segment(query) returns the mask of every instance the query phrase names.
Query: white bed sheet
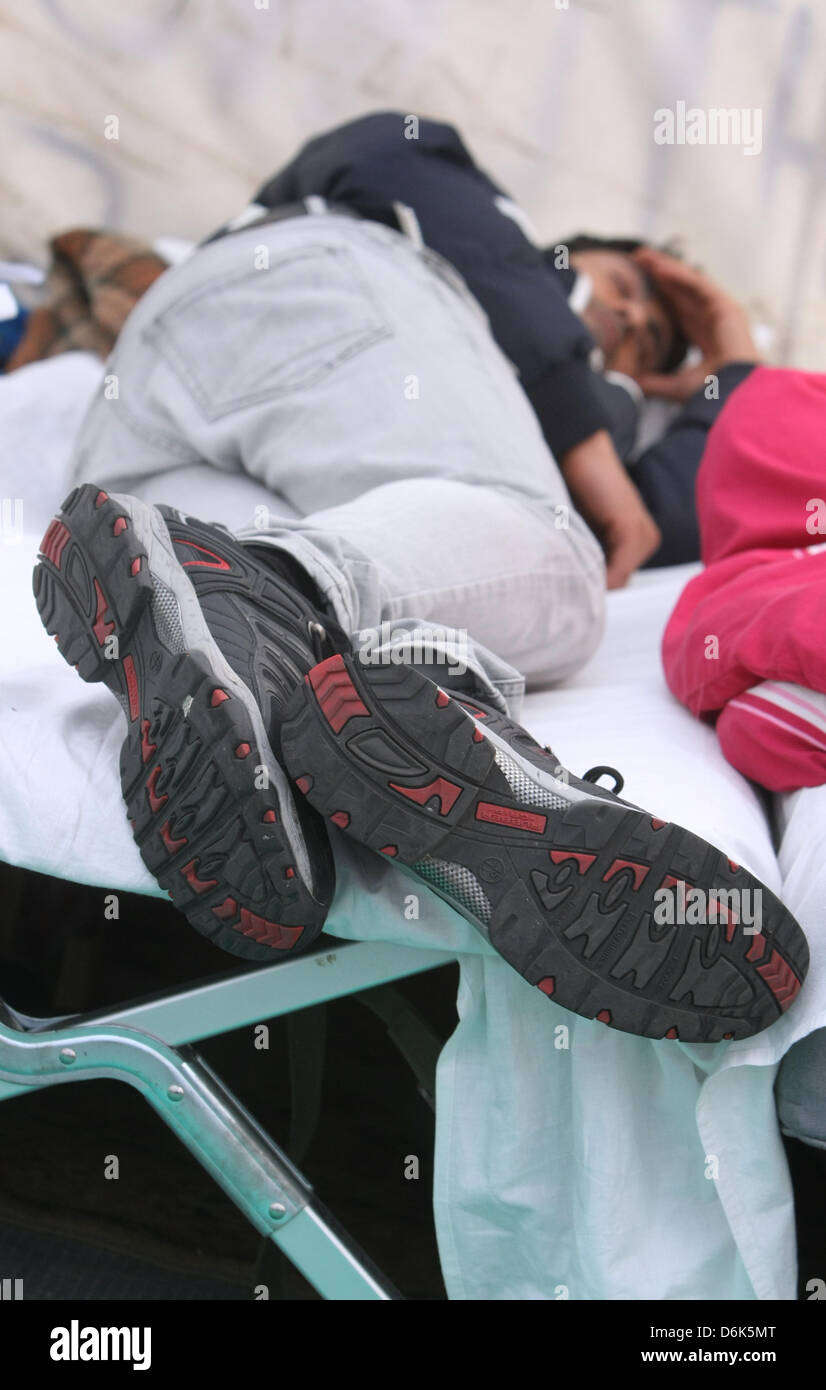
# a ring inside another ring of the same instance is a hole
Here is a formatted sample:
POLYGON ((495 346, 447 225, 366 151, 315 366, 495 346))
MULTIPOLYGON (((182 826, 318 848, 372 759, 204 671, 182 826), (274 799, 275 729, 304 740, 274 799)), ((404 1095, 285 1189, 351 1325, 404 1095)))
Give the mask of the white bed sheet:
MULTIPOLYGON (((336 845, 339 891, 327 927, 333 935, 451 949, 460 955, 459 1025, 442 1053, 438 1075, 434 1205, 444 1276, 453 1299, 791 1299, 796 1295, 792 1193, 773 1108, 772 1088, 778 1060, 793 1041, 826 1024, 824 911, 813 875, 824 859, 813 850, 826 836, 826 798, 815 805, 823 829, 811 836, 805 793, 803 806, 790 800, 784 849, 789 901, 809 934, 814 962, 808 983, 788 1015, 755 1039, 712 1047, 650 1041, 621 1034, 566 1012, 521 980, 462 919, 422 888, 419 921, 404 918, 410 878, 339 836, 336 845)), ((105 689, 81 683, 44 634, 31 594, 31 571, 39 538, 63 495, 71 439, 102 373, 96 358, 77 352, 0 377, 0 431, 4 444, 0 493, 6 500, 0 549, 0 858, 110 891, 159 892, 137 854, 123 811, 117 769, 123 716, 105 689), (17 498, 22 502, 22 532, 15 531, 17 498)), ((752 789, 723 761, 711 730, 693 721, 666 692, 657 653, 663 625, 691 567, 638 575, 627 589, 609 596, 606 641, 587 669, 563 688, 528 696, 524 721, 575 772, 604 761, 624 771, 628 798, 700 832, 779 891, 780 873, 761 806, 752 789)), ((263 494, 253 483, 228 495, 226 479, 205 480, 196 495, 160 497, 240 523, 263 494)))

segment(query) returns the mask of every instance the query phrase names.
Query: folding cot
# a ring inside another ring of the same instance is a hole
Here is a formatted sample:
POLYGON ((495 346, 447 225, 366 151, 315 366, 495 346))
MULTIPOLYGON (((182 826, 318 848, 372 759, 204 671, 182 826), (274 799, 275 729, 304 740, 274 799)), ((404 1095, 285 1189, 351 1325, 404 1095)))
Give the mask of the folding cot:
MULTIPOLYGON (((275 1243, 326 1299, 390 1300, 400 1296, 316 1197, 307 1179, 248 1113, 191 1045, 199 1040, 423 971, 451 960, 450 955, 436 951, 421 952, 389 945, 327 941, 303 956, 239 975, 230 975, 109 1011, 41 1020, 20 1013, 0 996, 0 1100, 12 1099, 30 1089, 101 1077, 126 1082, 138 1091, 262 1235, 275 1243)), ((404 1019, 408 1029, 417 1027, 414 1015, 404 1019)))

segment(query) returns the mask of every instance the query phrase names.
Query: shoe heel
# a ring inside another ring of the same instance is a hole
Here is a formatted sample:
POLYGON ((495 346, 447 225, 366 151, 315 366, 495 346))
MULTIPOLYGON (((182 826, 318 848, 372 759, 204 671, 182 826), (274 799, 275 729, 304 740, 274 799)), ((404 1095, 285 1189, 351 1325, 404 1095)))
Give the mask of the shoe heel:
POLYGON ((45 531, 33 575, 33 593, 46 632, 55 638, 61 655, 88 682, 103 681, 117 693, 123 686, 117 672, 121 647, 127 642, 154 591, 141 546, 131 527, 129 514, 93 484, 75 488, 45 531))

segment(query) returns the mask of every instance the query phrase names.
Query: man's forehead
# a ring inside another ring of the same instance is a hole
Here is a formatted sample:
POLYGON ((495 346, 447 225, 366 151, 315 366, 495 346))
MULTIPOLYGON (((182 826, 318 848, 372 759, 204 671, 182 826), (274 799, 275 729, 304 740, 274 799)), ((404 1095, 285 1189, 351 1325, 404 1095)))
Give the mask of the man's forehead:
POLYGON ((660 300, 654 281, 650 276, 631 255, 624 253, 617 253, 631 272, 637 282, 642 297, 660 300))
POLYGON ((663 313, 670 323, 672 315, 667 301, 658 288, 654 280, 632 256, 623 253, 619 253, 626 264, 630 269, 638 284, 641 295, 645 298, 654 301, 663 313))
POLYGON ((627 252, 611 248, 592 247, 573 253, 574 258, 581 257, 586 261, 591 258, 592 263, 602 261, 606 268, 613 264, 616 268, 620 267, 632 276, 641 295, 646 298, 658 298, 654 282, 633 257, 627 252))

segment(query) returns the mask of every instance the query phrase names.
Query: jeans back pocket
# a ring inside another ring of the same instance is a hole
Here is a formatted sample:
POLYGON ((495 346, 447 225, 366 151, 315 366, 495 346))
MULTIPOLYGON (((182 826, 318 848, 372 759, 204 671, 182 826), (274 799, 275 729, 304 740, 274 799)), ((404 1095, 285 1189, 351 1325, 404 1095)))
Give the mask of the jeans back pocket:
POLYGON ((159 314, 145 330, 144 338, 155 346, 190 393, 205 419, 215 420, 281 394, 312 387, 346 361, 392 333, 392 327, 383 314, 356 259, 345 247, 314 243, 279 254, 263 240, 249 249, 249 263, 241 270, 224 271, 184 293, 159 314))

